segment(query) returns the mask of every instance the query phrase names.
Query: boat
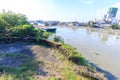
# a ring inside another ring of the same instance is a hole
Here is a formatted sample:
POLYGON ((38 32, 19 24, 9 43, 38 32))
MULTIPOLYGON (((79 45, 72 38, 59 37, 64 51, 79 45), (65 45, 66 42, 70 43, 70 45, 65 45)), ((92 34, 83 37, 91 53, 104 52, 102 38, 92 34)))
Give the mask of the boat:
POLYGON ((48 27, 46 28, 40 28, 43 30, 49 32, 56 32, 56 30, 57 28, 48 27))
POLYGON ((34 27, 39 28, 44 31, 51 32, 56 32, 57 27, 56 29, 56 27, 52 27, 44 26, 34 25, 34 27))

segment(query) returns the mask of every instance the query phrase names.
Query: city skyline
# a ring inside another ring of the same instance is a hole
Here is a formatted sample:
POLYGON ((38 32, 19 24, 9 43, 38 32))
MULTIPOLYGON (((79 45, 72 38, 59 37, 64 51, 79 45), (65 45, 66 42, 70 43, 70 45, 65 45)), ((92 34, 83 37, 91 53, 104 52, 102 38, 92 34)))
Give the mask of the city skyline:
POLYGON ((118 11, 116 18, 119 19, 120 19, 120 1, 118 0, 108 1, 110 0, 99 0, 101 1, 93 0, 73 0, 75 1, 71 0, 9 0, 11 1, 5 0, 0 0, 0 11, 1 13, 3 9, 12 11, 18 13, 18 12, 24 14, 28 17, 29 20, 40 20, 38 19, 45 20, 50 20, 67 21, 87 21, 97 19, 102 19, 104 15, 104 13, 105 15, 110 7, 115 7, 119 8, 118 11))

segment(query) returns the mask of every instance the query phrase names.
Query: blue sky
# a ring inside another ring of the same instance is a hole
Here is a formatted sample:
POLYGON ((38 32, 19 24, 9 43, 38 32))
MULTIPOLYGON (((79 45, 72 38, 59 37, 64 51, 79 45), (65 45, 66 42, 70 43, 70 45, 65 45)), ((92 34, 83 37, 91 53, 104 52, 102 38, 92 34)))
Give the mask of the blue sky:
MULTIPOLYGON (((24 14, 28 17, 29 20, 34 20, 38 19, 45 20, 51 20, 68 21, 85 21, 97 19, 102 19, 102 17, 103 17, 105 13, 107 13, 109 7, 118 7, 120 10, 120 0, 0 0, 0 11, 2 11, 2 9, 14 11, 12 12, 18 12, 24 14)), ((119 9, 117 16, 118 19, 120 19, 120 11, 119 9)))

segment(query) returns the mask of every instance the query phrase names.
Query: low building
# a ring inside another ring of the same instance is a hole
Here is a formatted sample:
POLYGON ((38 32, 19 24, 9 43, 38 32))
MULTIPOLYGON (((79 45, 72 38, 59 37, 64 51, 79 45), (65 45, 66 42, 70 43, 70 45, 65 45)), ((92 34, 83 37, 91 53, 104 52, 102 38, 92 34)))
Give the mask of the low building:
POLYGON ((75 21, 77 22, 68 22, 68 26, 86 26, 86 25, 83 21, 82 23, 80 22, 75 21))
POLYGON ((59 21, 46 21, 44 22, 50 26, 57 26, 59 23, 59 21))

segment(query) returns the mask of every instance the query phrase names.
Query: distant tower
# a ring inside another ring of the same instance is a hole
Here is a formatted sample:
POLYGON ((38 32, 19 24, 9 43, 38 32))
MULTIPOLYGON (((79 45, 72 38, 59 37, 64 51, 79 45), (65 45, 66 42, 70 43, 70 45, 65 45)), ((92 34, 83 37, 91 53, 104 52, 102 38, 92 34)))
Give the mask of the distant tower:
POLYGON ((104 21, 107 21, 107 14, 105 14, 103 18, 104 21))
POLYGON ((106 17, 106 21, 111 21, 112 23, 115 19, 118 9, 119 8, 115 8, 113 6, 111 9, 110 7, 106 17))

